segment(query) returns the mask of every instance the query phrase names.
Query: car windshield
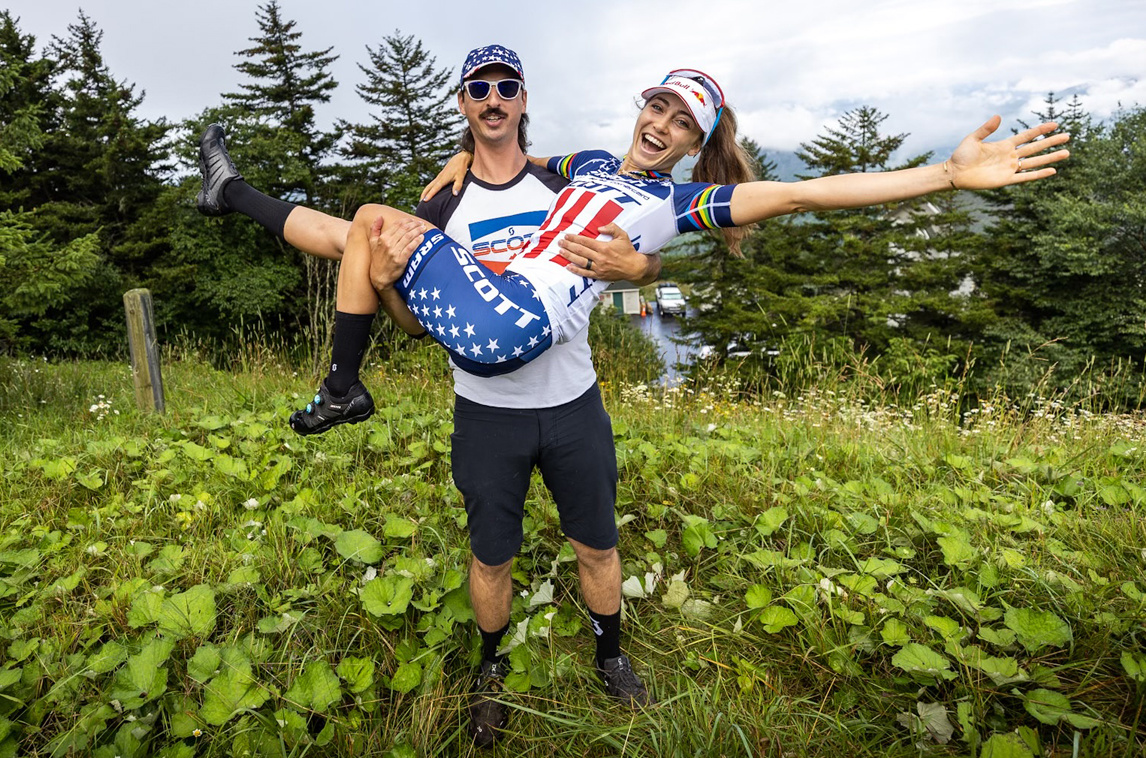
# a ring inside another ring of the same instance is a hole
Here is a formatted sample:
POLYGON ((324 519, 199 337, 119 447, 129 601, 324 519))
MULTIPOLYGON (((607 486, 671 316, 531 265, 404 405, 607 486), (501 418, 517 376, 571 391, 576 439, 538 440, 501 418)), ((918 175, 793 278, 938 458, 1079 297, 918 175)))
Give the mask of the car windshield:
POLYGON ((661 294, 663 298, 667 300, 671 300, 682 299, 683 297, 682 293, 678 291, 670 290, 662 290, 661 294))

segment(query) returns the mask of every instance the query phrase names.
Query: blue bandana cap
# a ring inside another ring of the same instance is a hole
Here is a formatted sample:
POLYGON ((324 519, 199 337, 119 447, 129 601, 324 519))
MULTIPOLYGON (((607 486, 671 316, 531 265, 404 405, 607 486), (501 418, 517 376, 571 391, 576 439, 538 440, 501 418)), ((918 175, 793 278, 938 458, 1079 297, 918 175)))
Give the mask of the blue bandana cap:
POLYGON ((467 56, 461 70, 460 82, 462 84, 480 69, 490 65, 500 64, 511 68, 524 83, 524 75, 521 61, 515 52, 505 47, 498 45, 488 45, 471 50, 467 56))

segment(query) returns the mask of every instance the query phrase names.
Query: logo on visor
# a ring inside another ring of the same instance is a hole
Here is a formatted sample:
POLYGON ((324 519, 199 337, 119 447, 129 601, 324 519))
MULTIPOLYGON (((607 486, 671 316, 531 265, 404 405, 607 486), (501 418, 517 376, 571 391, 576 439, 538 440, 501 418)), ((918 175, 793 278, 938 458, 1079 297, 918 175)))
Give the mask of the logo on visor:
POLYGON ((700 102, 702 105, 706 105, 706 101, 704 96, 700 91, 693 90, 692 93, 700 102))

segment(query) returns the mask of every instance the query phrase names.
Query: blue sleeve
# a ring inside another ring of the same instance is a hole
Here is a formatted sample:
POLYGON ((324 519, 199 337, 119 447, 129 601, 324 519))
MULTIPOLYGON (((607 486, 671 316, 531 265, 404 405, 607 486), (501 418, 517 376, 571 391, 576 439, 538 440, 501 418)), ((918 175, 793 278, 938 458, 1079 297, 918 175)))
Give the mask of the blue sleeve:
POLYGON ((586 150, 564 156, 553 157, 548 160, 546 167, 549 171, 570 180, 576 178, 578 171, 591 161, 601 161, 602 159, 613 160, 613 156, 605 151, 595 150, 586 150))
POLYGON ((736 185, 720 185, 704 183, 674 184, 674 206, 678 233, 708 229, 736 227, 732 221, 730 204, 732 195, 736 185))

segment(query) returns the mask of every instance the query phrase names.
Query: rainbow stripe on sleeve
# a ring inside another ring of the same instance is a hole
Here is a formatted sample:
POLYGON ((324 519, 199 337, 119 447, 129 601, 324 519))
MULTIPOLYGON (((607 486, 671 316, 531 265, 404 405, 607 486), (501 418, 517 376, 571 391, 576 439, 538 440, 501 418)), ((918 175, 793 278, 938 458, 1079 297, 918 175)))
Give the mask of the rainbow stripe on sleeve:
POLYGON ((573 179, 573 173, 570 168, 573 164, 573 159, 579 154, 573 153, 562 158, 550 158, 549 165, 549 170, 568 179, 573 179))
POLYGON ((678 216, 678 225, 681 231, 734 227, 731 218, 730 202, 734 185, 711 185, 695 195, 684 212, 678 216))

